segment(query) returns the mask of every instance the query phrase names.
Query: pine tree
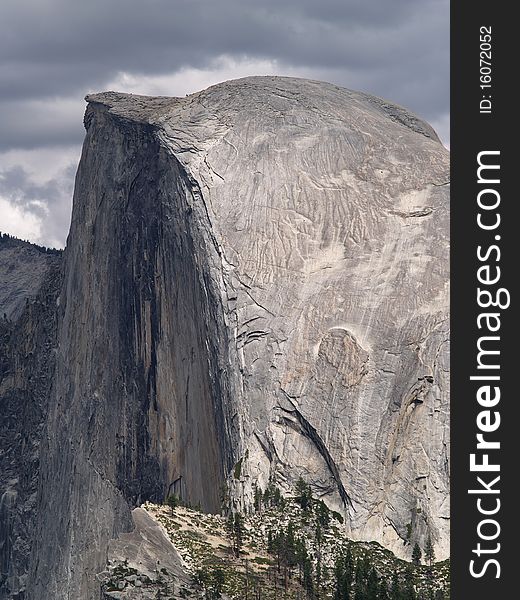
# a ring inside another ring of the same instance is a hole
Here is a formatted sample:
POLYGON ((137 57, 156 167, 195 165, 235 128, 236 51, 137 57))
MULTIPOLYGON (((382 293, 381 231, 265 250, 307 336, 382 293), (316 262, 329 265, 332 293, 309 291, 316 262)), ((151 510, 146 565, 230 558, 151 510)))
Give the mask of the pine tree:
POLYGON ((235 543, 235 538, 234 523, 235 521, 233 512, 229 512, 229 513, 226 520, 226 530, 229 536, 231 543, 233 551, 234 553, 235 543))
POLYGON ((367 600, 369 599, 367 586, 370 568, 370 561, 368 556, 364 554, 363 558, 358 559, 356 563, 354 592, 354 600, 367 600))
POLYGON ((234 543, 235 553, 238 558, 242 547, 243 539, 243 518, 241 514, 237 512, 234 516, 233 530, 234 534, 234 543))
POLYGON ((354 562, 350 546, 347 550, 344 561, 344 565, 345 573, 349 580, 352 582, 354 573, 354 562))
POLYGON ((263 496, 262 492, 260 488, 256 487, 255 490, 254 499, 254 503, 255 511, 261 513, 262 511, 262 502, 263 496))
POLYGON ((427 540, 425 548, 425 558, 429 565, 430 566, 432 566, 432 564, 435 560, 435 554, 434 547, 432 541, 431 536, 429 533, 427 540))
POLYGON ((211 590, 210 598, 213 600, 221 599, 221 595, 225 581, 225 576, 224 571, 220 568, 215 568, 212 574, 210 582, 210 592, 211 590))
POLYGON ((303 586, 307 594, 307 598, 314 598, 314 583, 312 575, 312 565, 311 560, 307 557, 303 564, 303 586))
POLYGON ((321 547, 323 539, 323 534, 322 529, 319 523, 318 523, 315 530, 315 537, 316 545, 319 551, 321 547))
POLYGON ((236 557, 239 557, 243 541, 243 516, 237 512, 230 512, 226 521, 226 529, 229 536, 233 552, 236 557))
POLYGON ((335 563, 334 576, 335 574, 334 600, 349 600, 353 577, 353 562, 350 547, 344 556, 340 556, 335 563))
POLYGON ((321 527, 325 530, 329 528, 330 522, 330 513, 329 509, 323 500, 319 500, 317 507, 317 520, 321 527))
POLYGON ((354 596, 354 600, 368 600, 368 598, 364 584, 359 583, 361 584, 356 584, 355 589, 354 596))
POLYGON ((298 538, 295 543, 295 549, 296 563, 298 566, 299 576, 299 580, 300 584, 303 584, 303 569, 305 561, 308 559, 308 554, 306 546, 302 538, 298 538))
POLYGON ((390 600, 390 596, 386 579, 382 578, 380 582, 378 599, 381 600, 390 600))
POLYGON ((358 559, 356 566, 356 574, 355 576, 356 582, 365 582, 367 581, 370 569, 370 561, 369 556, 365 554, 362 558, 358 559))
POLYGON ((417 596, 415 591, 414 582, 414 577, 412 568, 408 567, 405 572, 403 589, 401 595, 402 600, 417 600, 417 596))
POLYGON ((401 592, 401 587, 398 574, 395 570, 392 575, 392 581, 390 591, 390 600, 401 600, 402 597, 401 592))
POLYGON ((176 495, 172 494, 167 497, 166 502, 167 506, 169 506, 171 510, 171 513, 173 516, 175 508, 177 508, 179 504, 179 499, 176 495))
POLYGON ((295 536, 295 529, 294 522, 290 519, 287 529, 285 538, 285 559, 288 567, 291 568, 297 565, 297 546, 295 536))
POLYGON ((295 500, 306 513, 312 506, 312 492, 310 487, 302 477, 300 476, 295 485, 295 489, 296 493, 295 500))
POLYGON ((320 598, 320 593, 322 589, 322 560, 321 553, 318 549, 316 556, 316 566, 315 570, 316 576, 315 575, 316 587, 315 594, 316 598, 320 598))
POLYGON ((267 543, 267 551, 270 555, 274 553, 274 546, 273 533, 270 529, 268 532, 267 543))
POLYGON ((282 531, 273 537, 272 543, 273 553, 276 557, 277 565, 277 571, 280 572, 281 568, 282 556, 282 552, 284 541, 284 535, 282 531))
POLYGON ((373 566, 369 572, 367 580, 366 591, 367 600, 378 600, 379 590, 379 578, 373 566))
POLYGON ((412 553, 412 562, 416 565, 420 565, 422 556, 422 552, 417 542, 414 545, 412 553))
POLYGON ((348 600, 348 589, 346 589, 346 582, 344 566, 344 559, 340 557, 336 562, 334 572, 335 576, 334 595, 334 600, 348 600))

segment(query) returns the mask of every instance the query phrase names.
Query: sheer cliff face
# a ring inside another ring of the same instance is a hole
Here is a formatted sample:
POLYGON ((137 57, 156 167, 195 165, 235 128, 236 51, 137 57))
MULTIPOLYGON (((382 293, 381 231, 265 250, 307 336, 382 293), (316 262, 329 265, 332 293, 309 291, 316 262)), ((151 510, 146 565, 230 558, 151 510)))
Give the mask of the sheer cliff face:
POLYGON ((147 499, 161 501, 170 490, 210 511, 219 511, 222 489, 238 508, 252 504, 255 485, 263 489, 270 480, 287 490, 301 474, 331 507, 342 512, 351 537, 379 541, 403 557, 410 554, 408 539, 423 541, 431 532, 438 559, 447 556, 449 536, 448 406, 448 155, 430 127, 402 109, 373 97, 321 83, 295 79, 258 77, 224 83, 186 98, 152 98, 111 93, 91 95, 85 119, 87 134, 76 183, 72 226, 65 255, 64 278, 57 317, 57 354, 39 473, 39 517, 27 587, 27 598, 98 598, 95 574, 103 569, 108 541, 131 526, 129 508, 147 499))
POLYGON ((160 503, 171 490, 207 510, 218 510, 220 489, 233 463, 224 414, 230 394, 220 350, 227 347, 221 299, 216 293, 219 279, 212 266, 215 251, 205 229, 205 217, 191 207, 191 186, 177 161, 159 144, 150 125, 113 118, 102 105, 91 105, 86 114, 87 135, 77 177, 71 230, 67 246, 58 331, 59 358, 55 378, 55 401, 48 414, 48 437, 44 453, 48 457, 43 467, 42 517, 36 552, 41 558, 31 575, 37 598, 49 593, 54 597, 87 598, 106 557, 107 543, 119 531, 132 528, 128 508, 152 497, 160 503), (59 485, 51 484, 59 473, 59 485))
POLYGON ((34 531, 38 516, 38 482, 41 462, 39 450, 45 426, 45 421, 52 389, 52 374, 55 364, 56 332, 56 301, 61 285, 61 255, 47 254, 25 242, 2 239, 0 241, 0 459, 0 598, 23 599, 17 592, 25 589, 28 569, 31 560, 34 531))

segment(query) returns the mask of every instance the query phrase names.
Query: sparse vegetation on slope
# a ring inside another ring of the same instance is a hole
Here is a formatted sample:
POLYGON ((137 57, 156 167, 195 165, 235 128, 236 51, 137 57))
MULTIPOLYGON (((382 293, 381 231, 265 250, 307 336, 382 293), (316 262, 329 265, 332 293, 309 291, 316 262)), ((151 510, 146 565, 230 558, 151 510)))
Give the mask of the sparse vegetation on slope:
MULTIPOLYGON (((232 512, 227 516, 205 514, 184 506, 161 506, 145 503, 144 508, 163 526, 182 559, 185 567, 191 578, 192 585, 158 597, 171 598, 258 600, 443 600, 449 599, 449 561, 425 565, 409 563, 399 559, 377 543, 352 542, 345 534, 340 515, 329 510, 324 501, 313 498, 310 488, 302 479, 296 487, 294 496, 285 499, 274 485, 256 496, 255 511, 247 516, 232 512)), ((111 585, 117 590, 117 583, 112 576, 111 585)), ((423 554, 431 557, 425 548, 423 554)))

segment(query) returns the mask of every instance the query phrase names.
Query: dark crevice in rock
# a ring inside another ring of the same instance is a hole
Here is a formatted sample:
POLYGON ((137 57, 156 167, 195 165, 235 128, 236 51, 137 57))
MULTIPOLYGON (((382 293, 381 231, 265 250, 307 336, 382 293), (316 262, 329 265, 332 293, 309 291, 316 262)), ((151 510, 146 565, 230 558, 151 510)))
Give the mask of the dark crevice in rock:
POLYGON ((292 410, 281 407, 283 411, 296 416, 301 429, 301 433, 307 437, 314 445, 324 460, 336 484, 340 496, 346 510, 355 510, 353 503, 344 486, 337 466, 328 449, 316 430, 311 424, 294 405, 290 397, 286 393, 285 395, 294 408, 292 410))

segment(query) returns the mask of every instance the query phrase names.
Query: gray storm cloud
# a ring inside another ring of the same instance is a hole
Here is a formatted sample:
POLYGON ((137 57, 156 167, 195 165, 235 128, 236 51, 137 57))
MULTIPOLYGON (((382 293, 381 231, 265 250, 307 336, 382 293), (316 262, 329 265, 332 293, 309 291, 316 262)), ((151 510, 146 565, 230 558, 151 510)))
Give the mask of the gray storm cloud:
MULTIPOLYGON (((122 81, 125 74, 133 83, 162 78, 161 93, 172 95, 197 91, 190 88, 190 71, 205 74, 194 79, 199 84, 210 85, 220 73, 224 78, 256 74, 287 74, 326 80, 350 88, 370 92, 406 106, 437 127, 442 138, 447 142, 449 103, 449 2, 445 0, 283 0, 122 0, 78 2, 67 0, 3 0, 0 9, 0 174, 13 167, 1 159, 16 150, 52 149, 57 156, 82 142, 83 132, 81 121, 84 94, 122 81), (186 73, 186 84, 168 87, 168 77, 186 73)), ((69 208, 63 218, 64 203, 50 197, 53 188, 51 184, 38 200, 48 209, 40 241, 65 239, 69 208)), ((16 190, 9 187, 11 178, 3 176, 0 194, 5 203, 16 203, 16 190)), ((48 182, 71 176, 68 169, 48 173, 48 182)), ((20 161, 30 186, 31 171, 20 161)), ((70 189, 70 182, 61 181, 62 189, 70 189)), ((28 204, 25 209, 38 216, 28 204)), ((134 91, 130 85, 123 91, 134 91)))

